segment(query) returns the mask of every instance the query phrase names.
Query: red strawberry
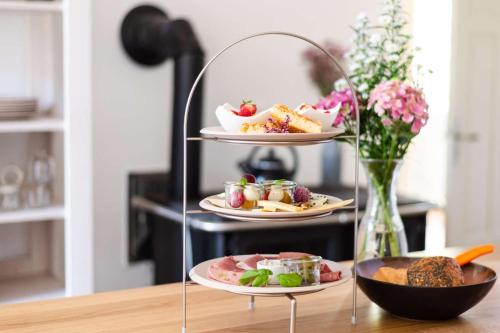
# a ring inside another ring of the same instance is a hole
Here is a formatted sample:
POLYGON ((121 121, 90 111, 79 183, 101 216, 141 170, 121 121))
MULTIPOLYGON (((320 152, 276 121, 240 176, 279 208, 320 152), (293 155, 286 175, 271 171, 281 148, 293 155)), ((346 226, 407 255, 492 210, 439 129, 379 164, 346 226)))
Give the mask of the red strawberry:
POLYGON ((232 111, 235 115, 239 115, 239 112, 235 109, 231 109, 231 113, 232 111))
POLYGON ((256 105, 250 100, 247 101, 243 100, 241 106, 240 104, 240 108, 239 115, 241 116, 248 117, 253 115, 256 113, 257 109, 256 105))

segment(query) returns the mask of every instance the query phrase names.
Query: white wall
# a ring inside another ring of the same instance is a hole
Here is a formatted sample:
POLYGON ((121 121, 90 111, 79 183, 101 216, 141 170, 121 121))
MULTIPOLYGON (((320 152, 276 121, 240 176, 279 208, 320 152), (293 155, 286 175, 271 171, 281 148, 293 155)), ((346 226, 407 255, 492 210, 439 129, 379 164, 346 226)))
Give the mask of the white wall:
MULTIPOLYGON (((142 2, 134 0, 93 0, 93 91, 94 161, 95 285, 97 291, 145 285, 151 282, 151 267, 148 263, 131 266, 127 264, 126 191, 127 176, 130 171, 145 170, 160 170, 168 167, 169 154, 172 78, 172 67, 170 63, 151 69, 143 68, 132 63, 123 53, 118 37, 121 20, 129 9, 142 2)), ((165 9, 172 18, 186 17, 194 26, 208 57, 230 42, 250 33, 272 30, 296 32, 320 42, 326 39, 336 40, 347 46, 352 33, 349 27, 360 10, 371 14, 377 12, 381 1, 366 0, 351 2, 336 0, 311 3, 297 0, 287 1, 254 1, 248 2, 229 0, 209 1, 171 0, 154 2, 165 9)), ((316 92, 308 80, 299 54, 307 45, 283 38, 275 39, 265 38, 249 42, 223 59, 208 73, 205 92, 205 124, 216 124, 213 110, 217 104, 227 101, 237 104, 242 98, 252 97, 263 108, 277 101, 293 105, 302 101, 316 101, 316 92)), ((239 176, 234 163, 249 151, 236 146, 216 146, 207 143, 204 147, 203 188, 218 188, 222 181, 239 176)), ((319 181, 319 148, 305 148, 301 150, 302 164, 298 179, 303 182, 312 183, 319 181)))

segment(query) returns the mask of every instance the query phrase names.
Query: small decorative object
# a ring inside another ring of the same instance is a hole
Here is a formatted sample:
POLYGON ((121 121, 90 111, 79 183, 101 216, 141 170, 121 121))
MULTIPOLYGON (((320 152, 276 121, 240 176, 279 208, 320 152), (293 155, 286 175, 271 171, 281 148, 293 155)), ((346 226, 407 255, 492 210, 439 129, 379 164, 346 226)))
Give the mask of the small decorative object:
POLYGON ((3 167, 0 171, 0 210, 14 210, 20 208, 20 191, 22 183, 24 178, 24 174, 20 167, 14 164, 10 164, 3 167))
MULTIPOLYGON (((400 0, 385 0, 383 12, 379 18, 379 24, 372 25, 365 14, 360 14, 355 28, 354 46, 348 53, 350 76, 357 92, 360 111, 360 155, 368 180, 368 201, 365 214, 361 222, 358 239, 359 259, 365 259, 373 257, 400 256, 407 254, 407 242, 400 216, 398 212, 395 191, 399 168, 411 142, 428 120, 428 106, 421 90, 411 74, 413 60, 415 51, 410 45, 411 36, 403 32, 407 21, 403 15, 400 0)), ((318 108, 329 109, 341 103, 340 111, 335 119, 334 126, 344 126, 347 134, 355 134, 356 128, 352 93, 341 79, 334 84, 336 89, 317 103, 318 108)), ((356 141, 349 140, 353 145, 356 141)))
POLYGON ((52 185, 54 178, 54 163, 53 158, 44 151, 36 153, 30 166, 29 181, 29 187, 27 199, 27 205, 30 207, 44 207, 49 206, 52 202, 52 185))

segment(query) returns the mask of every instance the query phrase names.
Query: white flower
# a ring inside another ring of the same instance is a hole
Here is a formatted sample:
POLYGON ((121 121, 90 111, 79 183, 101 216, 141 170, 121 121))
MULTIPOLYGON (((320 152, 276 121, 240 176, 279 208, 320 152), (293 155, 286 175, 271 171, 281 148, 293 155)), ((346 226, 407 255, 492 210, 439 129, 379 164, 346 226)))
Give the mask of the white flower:
POLYGON ((370 43, 374 44, 378 44, 381 40, 381 38, 380 34, 372 34, 370 37, 370 43))
POLYGON ((375 56, 370 56, 366 58, 366 63, 368 64, 376 61, 377 59, 377 57, 375 56))
POLYGON ((378 52, 374 49, 373 48, 369 48, 366 53, 368 57, 376 57, 378 56, 378 52))
POLYGON ((358 53, 354 55, 353 60, 357 62, 364 62, 366 60, 366 56, 364 54, 358 53))
POLYGON ((390 41, 387 41, 384 45, 384 49, 389 53, 394 53, 398 51, 399 50, 399 46, 396 44, 390 41))
POLYGON ((359 64, 355 62, 356 63, 353 63, 349 64, 349 71, 352 72, 356 71, 359 67, 360 68, 359 64))
POLYGON ((399 56, 396 54, 390 54, 387 58, 388 61, 397 61, 399 60, 399 56))
POLYGON ((348 88, 347 81, 343 78, 338 80, 334 83, 334 86, 335 90, 339 91, 345 89, 347 86, 348 88))
POLYGON ((366 92, 368 89, 368 84, 365 82, 364 82, 358 86, 358 90, 361 92, 366 92))
POLYGON ((386 26, 390 24, 391 22, 391 17, 390 17, 386 15, 383 15, 379 17, 379 23, 384 26, 386 26))
POLYGON ((360 22, 364 22, 368 21, 368 17, 366 12, 360 12, 357 16, 357 21, 360 22))

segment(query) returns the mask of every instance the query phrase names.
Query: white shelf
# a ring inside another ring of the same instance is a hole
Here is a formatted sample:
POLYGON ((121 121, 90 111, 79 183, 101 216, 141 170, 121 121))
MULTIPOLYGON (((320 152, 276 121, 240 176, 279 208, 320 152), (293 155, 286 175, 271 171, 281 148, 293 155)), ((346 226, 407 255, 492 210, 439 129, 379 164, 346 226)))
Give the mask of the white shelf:
POLYGON ((63 12, 63 5, 61 1, 37 1, 15 0, 0 0, 0 10, 18 11, 39 12, 63 12))
POLYGON ((64 283, 48 275, 36 275, 38 276, 25 277, 0 281, 0 304, 15 303, 44 300, 64 297, 65 295, 64 283))
POLYGON ((7 133, 30 132, 53 132, 64 131, 64 120, 57 118, 42 117, 40 118, 35 118, 23 120, 0 120, 0 133, 7 133))
POLYGON ((13 211, 0 212, 0 224, 18 223, 29 222, 37 222, 55 220, 61 220, 65 218, 65 208, 61 205, 59 206, 53 206, 41 208, 26 209, 22 209, 13 211))

